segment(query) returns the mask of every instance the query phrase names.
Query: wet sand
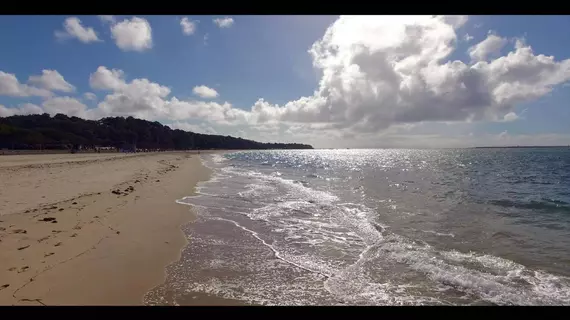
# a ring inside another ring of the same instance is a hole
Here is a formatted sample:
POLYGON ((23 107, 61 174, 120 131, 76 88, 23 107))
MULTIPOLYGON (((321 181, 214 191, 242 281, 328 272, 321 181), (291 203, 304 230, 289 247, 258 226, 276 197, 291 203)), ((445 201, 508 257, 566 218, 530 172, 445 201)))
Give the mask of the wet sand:
POLYGON ((165 280, 165 266, 179 259, 181 248, 188 242, 179 227, 195 218, 189 206, 177 204, 175 200, 191 195, 197 182, 208 179, 210 171, 202 165, 198 155, 187 152, 138 154, 93 154, 27 155, 0 156, 0 305, 141 305, 144 294, 165 280))

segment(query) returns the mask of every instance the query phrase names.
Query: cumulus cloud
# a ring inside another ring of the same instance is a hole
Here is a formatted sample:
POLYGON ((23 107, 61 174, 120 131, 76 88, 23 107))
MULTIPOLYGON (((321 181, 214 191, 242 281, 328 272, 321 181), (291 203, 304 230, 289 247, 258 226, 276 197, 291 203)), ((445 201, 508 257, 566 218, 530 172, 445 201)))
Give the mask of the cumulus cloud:
POLYGON ((469 48, 468 52, 470 56, 473 61, 482 61, 486 60, 488 56, 499 53, 499 52, 507 43, 507 39, 498 36, 494 34, 489 34, 487 38, 481 42, 469 48))
POLYGON ((8 108, 2 105, 0 105, 0 117, 7 117, 15 115, 41 114, 43 113, 43 110, 38 106, 30 103, 26 103, 20 105, 16 107, 8 108))
POLYGON ((182 120, 195 118, 218 123, 231 125, 237 123, 247 123, 248 112, 233 108, 231 104, 226 102, 222 104, 217 103, 191 100, 180 100, 175 97, 170 97, 171 89, 144 78, 126 81, 123 70, 105 68, 101 65, 90 77, 91 88, 111 91, 98 105, 96 109, 91 109, 88 113, 90 117, 116 116, 133 116, 150 120, 182 120))
MULTIPOLYGON (((501 119, 513 109, 516 104, 535 99, 551 91, 553 87, 570 80, 570 60, 557 61, 554 57, 534 53, 531 47, 519 40, 508 54, 491 61, 480 61, 471 65, 458 60, 448 61, 449 57, 456 47, 457 41, 456 27, 458 22, 451 23, 446 18, 438 16, 412 17, 397 16, 381 17, 359 16, 342 16, 328 28, 323 38, 314 43, 310 51, 314 64, 322 73, 318 88, 312 96, 304 97, 281 106, 273 105, 263 100, 258 101, 252 108, 250 118, 258 123, 273 120, 295 123, 317 130, 346 130, 360 134, 380 131, 397 124, 410 124, 433 121, 459 121, 496 120, 501 119)), ((498 48, 495 40, 489 46, 489 36, 483 43, 475 46, 476 57, 486 56, 498 48)))
POLYGON ((0 70, 0 95, 16 97, 26 97, 33 96, 48 97, 52 96, 52 92, 48 90, 31 86, 24 84, 20 83, 17 78, 14 74, 6 73, 0 70))
POLYGON ((15 107, 8 108, 4 106, 0 105, 0 117, 5 117, 15 115, 40 114, 47 113, 54 115, 58 113, 85 118, 90 118, 87 107, 75 98, 65 96, 63 97, 53 97, 46 100, 40 106, 29 103, 22 104, 15 107))
POLYGON ((56 38, 64 40, 64 39, 75 38, 84 43, 88 43, 92 42, 101 41, 98 37, 96 33, 93 28, 89 27, 87 28, 83 26, 80 19, 76 17, 70 17, 65 20, 64 25, 64 31, 55 31, 56 38))
POLYGON ((110 23, 112 24, 116 22, 116 20, 114 16, 112 15, 98 15, 98 18, 104 23, 110 23))
POLYGON ((195 31, 197 26, 197 21, 193 21, 187 18, 188 17, 183 17, 180 21, 180 25, 182 29, 183 34, 187 35, 191 35, 194 34, 195 31))
POLYGON ((29 103, 21 104, 15 107, 10 107, 10 108, 0 105, 0 117, 5 117, 15 115, 42 114, 47 113, 54 115, 59 113, 63 114, 85 118, 92 118, 89 113, 87 106, 76 99, 68 96, 62 97, 53 97, 46 100, 40 106, 29 103))
POLYGON ((42 70, 42 75, 38 76, 30 76, 28 82, 45 89, 54 91, 71 92, 75 91, 75 87, 66 81, 62 75, 56 70, 47 70, 42 70))
POLYGON ((93 101, 97 100, 97 96, 93 93, 91 92, 87 92, 83 94, 85 99, 93 101))
POLYGON ((124 79, 124 73, 122 70, 114 69, 110 70, 103 66, 99 66, 96 72, 92 73, 89 78, 89 83, 92 89, 111 90, 118 90, 127 85, 124 79))
MULTIPOLYGON (((230 127, 233 133, 241 129, 250 138, 273 139, 274 135, 289 136, 296 140, 316 142, 324 146, 326 141, 338 145, 350 141, 363 146, 381 142, 384 146, 411 146, 415 143, 437 146, 436 140, 452 146, 462 142, 474 144, 479 137, 473 136, 470 141, 467 135, 458 140, 436 134, 415 134, 409 131, 395 132, 393 128, 411 128, 427 123, 473 123, 477 121, 514 121, 520 116, 515 113, 515 106, 541 97, 570 80, 570 59, 562 60, 534 52, 531 46, 518 39, 509 49, 502 38, 492 34, 468 50, 474 60, 465 62, 449 59, 459 43, 457 30, 465 24, 465 17, 419 16, 340 16, 326 31, 322 38, 316 41, 309 50, 314 66, 320 73, 320 80, 313 94, 279 105, 261 98, 248 109, 238 109, 228 102, 221 103, 196 100, 183 100, 171 95, 171 88, 144 78, 129 80, 122 70, 101 66, 90 75, 89 82, 93 89, 108 91, 96 108, 87 110, 69 101, 58 101, 60 105, 92 118, 107 116, 133 116, 150 120, 169 121, 181 126, 189 120, 205 123, 219 133, 230 127), (499 57, 501 49, 506 49, 507 53, 499 57)), ((16 86, 0 86, 0 92, 23 92, 16 79, 16 86)), ((488 141, 500 141, 496 134, 488 141)))
POLYGON ((111 34, 117 46, 124 51, 143 51, 152 48, 152 32, 150 24, 145 18, 134 17, 131 19, 126 19, 121 22, 114 24, 111 28, 111 34))
POLYGON ((202 98, 214 98, 218 96, 219 95, 217 91, 216 90, 203 85, 201 85, 193 88, 193 93, 198 96, 202 98))
POLYGON ((169 127, 173 129, 178 129, 186 131, 195 132, 193 133, 212 134, 217 134, 216 130, 215 130, 211 127, 207 125, 201 124, 193 124, 186 122, 177 122, 179 121, 168 124, 169 127))
POLYGON ((60 113, 65 114, 71 116, 84 117, 84 118, 88 117, 86 114, 87 106, 82 103, 75 98, 64 96, 66 97, 54 97, 47 100, 42 103, 42 109, 46 112, 53 115, 60 113))
POLYGON ((503 116, 503 121, 506 122, 516 121, 520 117, 514 112, 510 112, 503 116))
POLYGON ((233 18, 229 17, 225 17, 223 18, 219 18, 213 19, 213 22, 220 28, 228 28, 232 26, 234 22, 233 18))
POLYGON ((467 33, 466 33, 464 37, 464 40, 467 42, 469 42, 474 39, 474 37, 470 35, 467 33))

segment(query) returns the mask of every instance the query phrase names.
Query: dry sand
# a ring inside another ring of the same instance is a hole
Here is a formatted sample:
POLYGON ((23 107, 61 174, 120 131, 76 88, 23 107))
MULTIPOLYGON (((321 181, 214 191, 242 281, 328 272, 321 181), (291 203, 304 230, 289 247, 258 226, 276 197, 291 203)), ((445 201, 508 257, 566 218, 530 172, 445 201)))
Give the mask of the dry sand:
POLYGON ((189 207, 174 202, 192 193, 197 182, 208 178, 210 171, 202 166, 198 155, 182 152, 126 155, 114 154, 77 154, 0 156, 0 305, 140 305, 146 292, 164 281, 166 265, 179 258, 181 249, 187 242, 179 226, 194 219, 189 207))

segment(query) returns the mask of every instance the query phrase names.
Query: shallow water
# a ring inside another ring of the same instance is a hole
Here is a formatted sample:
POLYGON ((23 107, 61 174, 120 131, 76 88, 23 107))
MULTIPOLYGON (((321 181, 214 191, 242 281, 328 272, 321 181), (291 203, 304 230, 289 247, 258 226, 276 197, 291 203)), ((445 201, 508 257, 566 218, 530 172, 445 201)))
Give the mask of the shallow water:
POLYGON ((277 305, 334 305, 485 304, 550 305, 570 304, 570 159, 570 149, 566 148, 510 149, 401 150, 320 150, 250 151, 225 154, 202 155, 204 163, 215 171, 212 180, 200 184, 197 196, 178 200, 197 207, 199 220, 184 227, 191 243, 183 250, 181 260, 169 266, 167 282, 146 295, 146 303, 180 304, 198 294, 247 303, 277 305))

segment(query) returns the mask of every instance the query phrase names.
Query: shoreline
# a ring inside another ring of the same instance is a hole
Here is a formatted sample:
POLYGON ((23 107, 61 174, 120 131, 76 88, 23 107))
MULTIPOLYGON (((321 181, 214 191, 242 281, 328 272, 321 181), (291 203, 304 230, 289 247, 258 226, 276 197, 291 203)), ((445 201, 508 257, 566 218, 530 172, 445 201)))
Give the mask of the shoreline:
POLYGON ((197 152, 162 152, 127 155, 98 154, 91 159, 74 161, 74 155, 31 155, 0 158, 0 298, 0 305, 143 305, 143 298, 151 290, 165 281, 167 266, 181 258, 181 250, 189 243, 181 228, 195 219, 193 208, 175 201, 194 194, 197 183, 209 179, 212 171, 203 165, 197 152), (5 159, 10 159, 11 163, 6 164, 5 159))

